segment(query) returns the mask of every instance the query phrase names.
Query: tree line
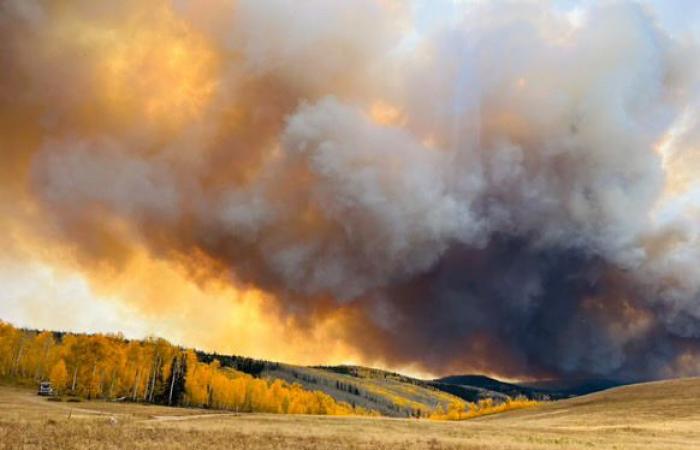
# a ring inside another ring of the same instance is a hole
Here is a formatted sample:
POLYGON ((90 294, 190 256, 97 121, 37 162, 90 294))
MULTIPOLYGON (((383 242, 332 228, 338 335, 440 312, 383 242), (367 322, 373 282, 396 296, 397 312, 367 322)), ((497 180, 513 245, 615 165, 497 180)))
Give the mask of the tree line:
POLYGON ((220 361, 207 355, 202 362, 194 350, 180 348, 163 339, 128 340, 119 334, 81 334, 42 332, 19 329, 0 320, 0 378, 6 382, 29 383, 49 380, 59 395, 69 395, 88 399, 123 400, 178 406, 188 406, 249 412, 260 412, 296 414, 359 415, 377 415, 377 412, 338 401, 323 392, 306 390, 297 384, 290 384, 278 379, 272 380, 261 379, 228 367, 222 367, 220 361))
POLYGON ((441 407, 439 407, 430 413, 429 418, 433 420, 466 420, 487 415, 491 415, 513 410, 531 408, 542 404, 542 401, 532 400, 522 396, 514 399, 509 398, 500 402, 495 402, 490 398, 482 399, 477 402, 467 402, 466 404, 456 403, 450 404, 446 410, 441 407))

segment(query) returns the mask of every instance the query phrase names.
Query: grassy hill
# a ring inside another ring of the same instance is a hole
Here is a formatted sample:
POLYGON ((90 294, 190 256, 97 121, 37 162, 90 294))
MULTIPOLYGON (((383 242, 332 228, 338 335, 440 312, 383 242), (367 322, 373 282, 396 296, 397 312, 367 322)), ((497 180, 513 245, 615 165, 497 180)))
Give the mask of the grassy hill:
POLYGON ((548 384, 541 387, 512 384, 481 375, 456 375, 433 380, 423 380, 384 370, 349 365, 305 367, 235 356, 199 353, 199 359, 206 362, 218 359, 224 367, 230 367, 257 377, 284 380, 288 382, 301 384, 305 389, 322 391, 340 401, 378 411, 385 415, 397 417, 423 416, 439 407, 446 409, 451 403, 474 402, 485 399, 492 399, 496 402, 502 402, 509 398, 524 397, 535 400, 557 400, 607 388, 617 384, 596 383, 579 380, 571 385, 560 385, 548 384))
POLYGON ((288 382, 301 384, 305 389, 324 392, 337 400, 356 406, 378 411, 384 415, 396 417, 420 417, 439 407, 446 408, 453 403, 463 403, 463 399, 435 387, 431 382, 416 379, 392 372, 355 366, 305 367, 240 357, 208 354, 199 354, 202 361, 219 360, 224 367, 229 367, 259 377, 271 379, 281 379, 288 382))
POLYGON ((319 368, 281 365, 275 370, 267 371, 263 374, 272 378, 280 378, 290 382, 298 382, 308 389, 312 387, 343 401, 379 411, 386 415, 403 417, 422 416, 439 407, 446 408, 452 403, 461 402, 462 399, 435 388, 425 382, 390 372, 353 366, 342 366, 319 368))
POLYGON ((0 321, 0 378, 14 384, 50 380, 58 392, 84 398, 123 399, 134 401, 183 406, 196 406, 252 412, 352 414, 380 414, 395 417, 439 417, 447 411, 456 413, 477 407, 466 403, 477 403, 485 399, 484 408, 494 405, 500 408, 515 406, 509 399, 521 397, 538 400, 563 398, 564 394, 535 387, 520 386, 477 375, 450 376, 436 380, 422 380, 387 371, 356 366, 305 367, 230 355, 211 354, 178 347, 158 338, 130 341, 119 335, 68 334, 19 329, 0 321))
POLYGON ((528 429, 550 429, 575 431, 580 430, 591 430, 601 435, 633 435, 642 442, 647 442, 649 447, 666 448, 700 448, 700 408, 697 403, 700 398, 700 378, 686 378, 628 385, 561 401, 547 403, 528 411, 514 411, 498 416, 491 416, 475 419, 475 422, 499 426, 516 423, 528 429))
POLYGON ((225 413, 208 410, 101 401, 86 401, 76 404, 49 402, 37 397, 32 390, 0 387, 0 448, 53 448, 57 449, 94 448, 188 449, 241 448, 254 450, 288 448, 319 449, 455 449, 472 449, 497 448, 503 450, 604 449, 677 450, 696 449, 700 440, 700 411, 696 401, 700 396, 700 379, 694 378, 625 386, 576 398, 546 403, 532 409, 516 411, 460 422, 406 419, 225 413))

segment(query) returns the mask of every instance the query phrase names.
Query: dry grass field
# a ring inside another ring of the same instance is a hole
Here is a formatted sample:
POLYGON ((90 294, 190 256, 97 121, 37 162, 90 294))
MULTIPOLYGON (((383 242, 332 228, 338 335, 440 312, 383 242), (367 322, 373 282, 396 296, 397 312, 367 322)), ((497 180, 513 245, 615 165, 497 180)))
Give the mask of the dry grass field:
POLYGON ((226 414, 210 411, 94 401, 78 403, 50 402, 23 389, 0 387, 0 449, 54 449, 83 448, 108 449, 126 448, 133 449, 190 449, 229 448, 252 449, 596 449, 683 449, 700 448, 700 379, 686 379, 623 387, 591 395, 544 405, 540 407, 462 422, 438 422, 426 420, 406 419, 271 415, 263 414, 226 414))

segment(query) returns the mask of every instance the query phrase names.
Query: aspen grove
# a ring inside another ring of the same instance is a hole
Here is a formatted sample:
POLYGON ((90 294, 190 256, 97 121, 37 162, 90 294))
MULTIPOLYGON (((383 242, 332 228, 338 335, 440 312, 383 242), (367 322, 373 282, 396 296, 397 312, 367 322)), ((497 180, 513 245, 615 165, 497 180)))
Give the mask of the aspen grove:
POLYGON ((195 351, 178 347, 163 339, 128 340, 119 334, 79 334, 42 332, 19 329, 0 320, 0 380, 28 384, 45 380, 50 380, 58 395, 68 395, 81 398, 130 401, 240 411, 297 414, 350 415, 376 415, 376 412, 337 401, 323 392, 306 390, 297 384, 290 384, 278 379, 270 380, 257 378, 230 368, 222 367, 219 361, 215 360, 208 364, 198 361, 195 351))

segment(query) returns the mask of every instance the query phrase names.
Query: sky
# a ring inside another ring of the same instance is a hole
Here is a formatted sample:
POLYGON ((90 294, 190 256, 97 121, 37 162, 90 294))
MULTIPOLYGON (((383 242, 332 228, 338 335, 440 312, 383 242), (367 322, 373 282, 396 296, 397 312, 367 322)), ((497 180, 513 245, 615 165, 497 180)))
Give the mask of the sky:
POLYGON ((700 167, 699 75, 700 3, 691 0, 661 1, 308 0, 213 0, 205 4, 188 0, 126 1, 114 2, 7 0, 0 7, 0 115, 0 319, 23 327, 90 332, 120 332, 134 339, 156 334, 183 346, 302 364, 366 364, 427 377, 458 372, 477 372, 512 378, 599 376, 638 379, 700 374, 700 187, 694 177, 700 167))

